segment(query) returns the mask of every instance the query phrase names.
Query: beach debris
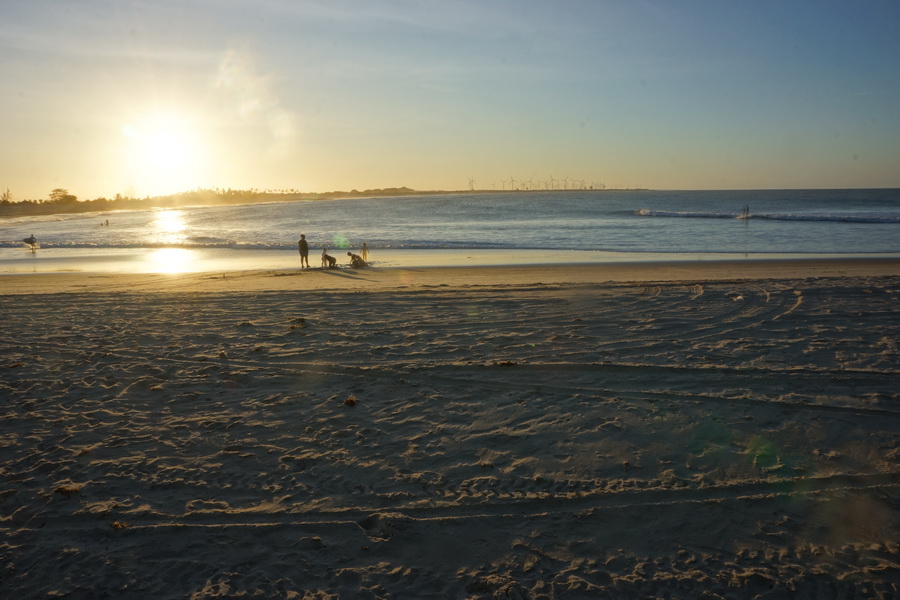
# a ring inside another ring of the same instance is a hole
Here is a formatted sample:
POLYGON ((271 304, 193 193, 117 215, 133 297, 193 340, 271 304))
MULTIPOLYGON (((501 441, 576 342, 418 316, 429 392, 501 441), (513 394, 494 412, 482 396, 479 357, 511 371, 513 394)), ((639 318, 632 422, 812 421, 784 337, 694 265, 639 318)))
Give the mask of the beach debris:
POLYGON ((120 530, 124 529, 128 527, 128 524, 124 522, 120 521, 114 521, 110 524, 113 529, 120 530))
POLYGON ((307 329, 308 325, 304 317, 299 317, 292 320, 292 325, 290 326, 290 330, 301 329, 307 329))
POLYGON ((358 401, 357 402, 357 398, 353 395, 349 395, 343 402, 344 405, 352 407, 356 405, 358 401))
POLYGON ((220 351, 218 355, 218 358, 223 359, 228 359, 228 356, 226 352, 224 351, 220 351))

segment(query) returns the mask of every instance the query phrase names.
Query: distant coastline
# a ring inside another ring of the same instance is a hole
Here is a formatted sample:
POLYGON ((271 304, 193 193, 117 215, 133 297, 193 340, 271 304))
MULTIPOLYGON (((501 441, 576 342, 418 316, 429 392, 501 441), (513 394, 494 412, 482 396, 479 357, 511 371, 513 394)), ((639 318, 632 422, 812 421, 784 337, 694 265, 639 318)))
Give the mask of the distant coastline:
POLYGON ((317 192, 204 189, 163 196, 139 198, 118 195, 111 199, 103 197, 91 200, 78 200, 76 196, 58 193, 56 198, 44 200, 0 201, 0 217, 10 217, 59 214, 103 212, 123 210, 138 210, 152 208, 171 208, 191 206, 209 206, 274 202, 286 202, 300 200, 325 200, 347 198, 403 197, 409 196, 523 193, 531 194, 547 193, 631 191, 647 191, 643 189, 579 189, 529 190, 416 190, 406 187, 343 191, 317 192))

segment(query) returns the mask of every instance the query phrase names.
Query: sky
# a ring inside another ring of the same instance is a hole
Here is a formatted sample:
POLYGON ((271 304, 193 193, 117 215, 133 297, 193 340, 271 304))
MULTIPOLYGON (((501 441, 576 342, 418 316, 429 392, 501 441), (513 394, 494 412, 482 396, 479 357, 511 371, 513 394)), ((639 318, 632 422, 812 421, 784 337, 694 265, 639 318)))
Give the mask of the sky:
POLYGON ((0 29, 0 188, 17 200, 46 198, 60 187, 82 199, 122 195, 144 197, 207 188, 296 190, 304 192, 401 187, 423 190, 502 189, 525 186, 695 189, 900 187, 900 1, 745 0, 452 0, 3 0, 0 29))

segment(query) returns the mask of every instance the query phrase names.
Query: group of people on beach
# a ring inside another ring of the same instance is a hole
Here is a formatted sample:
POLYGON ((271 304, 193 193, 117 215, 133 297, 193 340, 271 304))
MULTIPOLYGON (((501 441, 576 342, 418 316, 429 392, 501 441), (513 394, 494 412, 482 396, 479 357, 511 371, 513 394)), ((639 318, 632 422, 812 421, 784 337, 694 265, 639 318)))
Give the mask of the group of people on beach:
MULTIPOLYGON (((363 243, 359 254, 348 251, 349 261, 349 266, 353 268, 360 268, 368 266, 369 252, 366 243, 363 243)), ((309 268, 309 246, 304 234, 301 234, 298 242, 298 246, 301 262, 301 267, 309 268)), ((337 268, 337 260, 332 256, 328 254, 328 248, 323 246, 321 268, 332 269, 337 268)))
MULTIPOLYGON (((353 268, 362 268, 368 266, 369 256, 369 251, 366 243, 363 243, 359 255, 349 251, 347 253, 349 260, 349 266, 353 268)), ((298 243, 298 248, 301 260, 301 267, 309 268, 309 246, 304 234, 301 234, 298 243)), ((329 254, 327 247, 322 249, 322 268, 333 269, 338 268, 337 260, 329 254)), ((32 234, 28 237, 22 240, 34 253, 38 246, 37 238, 32 234)))

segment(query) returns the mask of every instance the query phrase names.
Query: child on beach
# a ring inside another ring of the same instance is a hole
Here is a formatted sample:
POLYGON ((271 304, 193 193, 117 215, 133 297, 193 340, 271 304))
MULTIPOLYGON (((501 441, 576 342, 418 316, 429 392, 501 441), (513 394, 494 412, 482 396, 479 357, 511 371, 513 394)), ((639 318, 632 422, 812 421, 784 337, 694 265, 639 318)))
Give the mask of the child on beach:
POLYGON ((350 258, 350 266, 354 268, 359 268, 368 266, 366 261, 365 261, 358 255, 348 251, 347 254, 350 258))
POLYGON ((323 248, 322 255, 322 266, 329 269, 336 268, 336 259, 333 257, 327 254, 327 248, 323 248))

